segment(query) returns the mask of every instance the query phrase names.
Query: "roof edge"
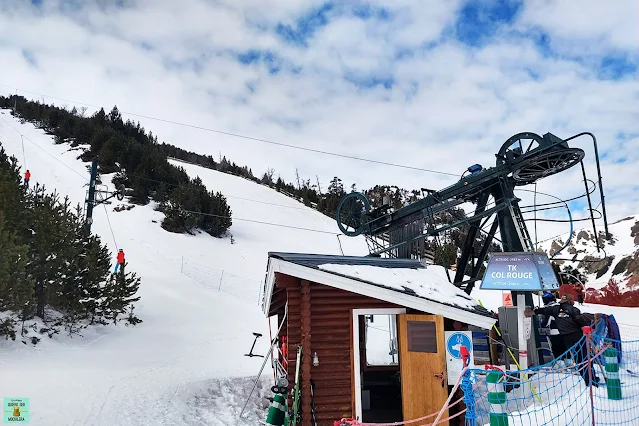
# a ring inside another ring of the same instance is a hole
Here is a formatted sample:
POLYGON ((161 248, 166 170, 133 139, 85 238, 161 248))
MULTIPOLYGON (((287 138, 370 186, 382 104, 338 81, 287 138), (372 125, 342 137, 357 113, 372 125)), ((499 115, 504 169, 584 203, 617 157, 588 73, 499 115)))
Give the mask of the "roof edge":
POLYGON ((332 254, 304 253, 286 252, 268 252, 268 257, 282 260, 290 262, 294 262, 291 258, 300 257, 307 257, 310 259, 329 258, 357 262, 357 264, 362 264, 368 261, 380 261, 388 264, 407 265, 412 265, 407 267, 413 267, 417 269, 426 269, 426 266, 416 259, 394 258, 382 258, 374 256, 348 256, 332 254))
POLYGON ((269 272, 265 288, 268 293, 264 297, 263 311, 268 314, 275 276, 275 272, 278 272, 343 290, 355 293, 407 307, 428 312, 438 311, 441 315, 486 329, 490 329, 497 319, 490 315, 488 310, 484 313, 475 311, 455 305, 442 303, 419 296, 409 295, 393 289, 353 278, 315 268, 301 265, 275 257, 271 257, 269 252, 269 272))

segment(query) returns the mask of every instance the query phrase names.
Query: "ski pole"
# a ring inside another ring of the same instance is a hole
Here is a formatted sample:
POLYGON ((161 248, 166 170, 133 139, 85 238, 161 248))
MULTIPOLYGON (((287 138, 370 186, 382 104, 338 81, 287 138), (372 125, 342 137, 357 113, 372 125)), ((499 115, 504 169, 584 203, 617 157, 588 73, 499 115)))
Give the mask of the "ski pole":
MULTIPOLYGON (((252 395, 256 388, 264 368, 269 359, 269 357, 264 357, 264 360, 257 377, 254 383, 254 385, 245 403, 239 416, 241 417, 246 408, 247 405, 252 395)), ((273 347, 274 346, 271 346, 271 351, 273 347)), ((277 341, 277 338, 274 340, 277 341)))

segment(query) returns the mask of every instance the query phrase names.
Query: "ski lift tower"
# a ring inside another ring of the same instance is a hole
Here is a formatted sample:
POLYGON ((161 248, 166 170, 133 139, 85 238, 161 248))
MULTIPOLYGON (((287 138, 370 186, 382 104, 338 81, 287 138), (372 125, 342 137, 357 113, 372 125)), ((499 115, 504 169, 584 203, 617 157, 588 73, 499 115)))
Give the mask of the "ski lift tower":
POLYGON ((109 191, 106 187, 102 188, 96 188, 96 184, 98 169, 98 163, 97 159, 93 159, 91 166, 89 188, 86 195, 85 202, 85 207, 86 211, 85 220, 86 232, 91 233, 91 226, 93 222, 93 210, 94 206, 102 204, 110 204, 113 197, 120 201, 124 200, 125 190, 124 185, 119 185, 116 191, 109 191))
MULTIPOLYGON (((531 132, 523 132, 513 136, 504 142, 496 155, 496 166, 485 169, 477 164, 470 167, 455 184, 440 190, 423 189, 427 195, 415 202, 396 210, 388 202, 374 208, 364 194, 356 192, 345 195, 337 206, 336 218, 339 229, 347 236, 365 235, 371 256, 402 257, 423 257, 423 242, 426 238, 435 237, 446 231, 465 225, 469 228, 462 246, 453 283, 470 295, 475 282, 480 280, 479 274, 496 233, 499 228, 503 252, 531 252, 535 249, 518 204, 521 200, 514 195, 515 188, 532 184, 543 178, 562 172, 581 163, 587 194, 588 190, 583 160, 585 153, 582 149, 569 146, 567 142, 587 133, 593 137, 597 166, 599 162, 594 135, 585 132, 564 140, 550 133, 541 136, 531 132), (475 204, 475 211, 470 214, 457 214, 452 210, 453 223, 437 223, 435 216, 465 203, 475 204), (471 259, 479 232, 485 232, 486 236, 476 259, 471 259), (464 276, 470 269, 470 278, 464 281, 464 276), (482 228, 492 221, 487 232, 482 228)), ((517 303, 519 293, 524 293, 526 305, 533 306, 532 292, 512 291, 513 301, 517 303)), ((605 206, 600 172, 598 167, 601 202, 605 206)), ((607 232, 607 221, 604 213, 604 222, 607 232)))

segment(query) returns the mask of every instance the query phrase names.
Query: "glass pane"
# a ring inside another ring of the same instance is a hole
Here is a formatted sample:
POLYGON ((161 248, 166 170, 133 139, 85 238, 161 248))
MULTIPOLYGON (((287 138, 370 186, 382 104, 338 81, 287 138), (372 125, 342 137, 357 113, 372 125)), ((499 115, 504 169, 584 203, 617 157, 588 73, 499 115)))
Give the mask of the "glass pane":
POLYGON ((372 366, 398 365, 397 335, 396 320, 396 315, 365 315, 365 322, 366 354, 365 356, 367 365, 372 366))
POLYGON ((436 324, 435 322, 414 321, 407 321, 408 347, 408 351, 414 352, 437 353, 437 347, 436 324))

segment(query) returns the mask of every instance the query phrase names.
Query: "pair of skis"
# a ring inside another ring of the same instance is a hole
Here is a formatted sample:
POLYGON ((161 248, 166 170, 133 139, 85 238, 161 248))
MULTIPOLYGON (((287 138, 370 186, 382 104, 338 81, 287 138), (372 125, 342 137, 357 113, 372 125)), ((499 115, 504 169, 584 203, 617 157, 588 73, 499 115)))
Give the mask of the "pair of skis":
MULTIPOLYGON (((297 424, 301 422, 300 403, 301 404, 300 375, 302 352, 302 346, 300 345, 297 350, 296 366, 295 381, 295 385, 293 393, 293 404, 291 416, 292 420, 291 426, 297 426, 297 424)), ((314 396, 314 383, 311 378, 310 396, 311 410, 311 421, 312 425, 316 426, 317 422, 315 413, 314 396)))
POLYGON ((300 408, 301 399, 300 380, 300 374, 302 351, 302 346, 300 345, 297 349, 296 367, 295 378, 295 384, 292 396, 293 398, 293 403, 292 412, 290 417, 291 421, 291 426, 295 426, 301 421, 300 408))

